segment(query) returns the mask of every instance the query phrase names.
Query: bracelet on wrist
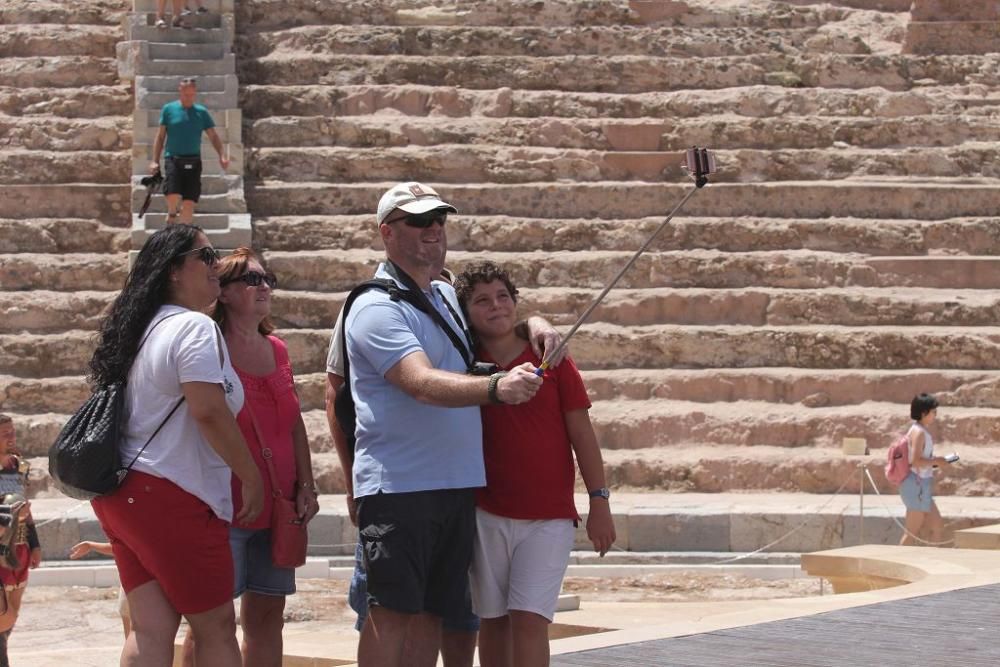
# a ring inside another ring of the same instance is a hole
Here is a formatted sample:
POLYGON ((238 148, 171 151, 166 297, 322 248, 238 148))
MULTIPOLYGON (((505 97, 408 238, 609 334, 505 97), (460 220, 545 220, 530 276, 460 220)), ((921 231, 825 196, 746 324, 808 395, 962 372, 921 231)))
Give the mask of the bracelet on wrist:
POLYGON ((490 376, 488 387, 488 397, 491 404, 503 404, 503 402, 498 395, 498 384, 501 379, 506 376, 506 372, 497 372, 490 376))
POLYGON ((303 490, 307 490, 313 493, 313 495, 318 495, 318 490, 314 482, 296 482, 296 487, 303 490))

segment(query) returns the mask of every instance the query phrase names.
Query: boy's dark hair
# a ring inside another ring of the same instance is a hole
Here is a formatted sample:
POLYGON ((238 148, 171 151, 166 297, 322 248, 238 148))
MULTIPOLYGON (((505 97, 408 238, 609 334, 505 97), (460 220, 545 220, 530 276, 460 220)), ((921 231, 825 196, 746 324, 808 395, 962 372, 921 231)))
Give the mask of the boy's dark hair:
POLYGON ((9 415, 2 413, 0 413, 0 425, 13 422, 13 418, 9 415))
POLYGON ((939 406, 939 402, 934 396, 926 393, 921 393, 913 398, 910 408, 910 415, 913 420, 919 421, 930 412, 939 406))
POLYGON ((457 278, 453 284, 460 304, 464 310, 475 286, 479 284, 486 284, 499 280, 503 282, 515 303, 517 302, 518 291, 506 270, 498 264, 488 261, 484 261, 469 265, 457 278))

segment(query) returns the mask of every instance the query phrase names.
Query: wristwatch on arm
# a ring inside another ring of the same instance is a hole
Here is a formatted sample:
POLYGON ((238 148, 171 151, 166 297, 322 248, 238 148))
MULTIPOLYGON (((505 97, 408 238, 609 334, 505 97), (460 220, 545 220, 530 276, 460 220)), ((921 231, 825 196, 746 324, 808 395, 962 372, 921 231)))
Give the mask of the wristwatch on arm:
POLYGON ((589 496, 591 499, 598 498, 602 498, 608 500, 610 496, 610 490, 606 487, 602 487, 602 488, 589 491, 589 496))

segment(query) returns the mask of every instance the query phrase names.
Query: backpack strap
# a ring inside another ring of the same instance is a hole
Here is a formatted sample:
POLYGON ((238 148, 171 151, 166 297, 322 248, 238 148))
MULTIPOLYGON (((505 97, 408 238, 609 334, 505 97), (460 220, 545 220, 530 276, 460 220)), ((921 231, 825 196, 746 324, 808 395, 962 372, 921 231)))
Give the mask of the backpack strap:
POLYGON ((461 356, 468 372, 474 367, 474 359, 472 343, 463 321, 457 315, 441 292, 437 290, 439 295, 445 302, 453 318, 466 337, 465 342, 461 339, 453 326, 449 325, 439 311, 430 301, 424 292, 409 275, 391 260, 387 260, 386 265, 387 271, 402 284, 407 287, 408 296, 407 301, 426 314, 442 329, 461 356))

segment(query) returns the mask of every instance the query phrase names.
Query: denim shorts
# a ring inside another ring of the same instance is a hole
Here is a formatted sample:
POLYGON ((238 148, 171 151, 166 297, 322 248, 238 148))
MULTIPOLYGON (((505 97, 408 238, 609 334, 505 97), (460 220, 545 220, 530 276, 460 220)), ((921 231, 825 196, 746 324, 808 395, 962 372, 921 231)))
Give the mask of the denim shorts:
MULTIPOLYGON (((363 551, 360 542, 356 545, 355 558, 355 566, 350 585, 348 597, 349 605, 357 615, 355 629, 360 632, 368 615, 367 586, 367 578, 364 568, 363 551)), ((465 632, 478 632, 480 625, 479 618, 472 612, 471 597, 468 597, 465 605, 454 614, 447 616, 442 619, 443 628, 448 631, 465 632)))
POLYGON ((245 591, 274 596, 285 596, 295 593, 295 570, 291 568, 278 568, 273 565, 271 557, 270 529, 246 529, 230 527, 229 539, 234 569, 234 588, 233 597, 240 597, 245 591))
POLYGON ((915 473, 911 471, 904 480, 900 486, 900 495, 908 511, 930 512, 933 500, 933 477, 925 478, 918 477, 915 473))

